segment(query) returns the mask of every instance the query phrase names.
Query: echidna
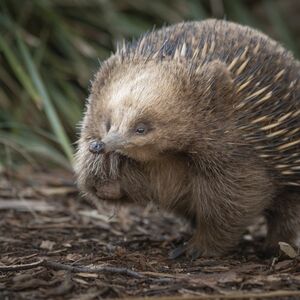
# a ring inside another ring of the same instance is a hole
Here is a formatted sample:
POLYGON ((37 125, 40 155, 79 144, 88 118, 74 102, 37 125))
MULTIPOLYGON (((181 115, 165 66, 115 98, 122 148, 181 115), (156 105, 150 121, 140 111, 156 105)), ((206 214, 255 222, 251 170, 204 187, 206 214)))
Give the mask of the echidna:
POLYGON ((207 20, 200 22, 186 22, 147 33, 135 42, 125 43, 102 65, 93 82, 82 125, 76 160, 76 171, 80 188, 89 198, 122 202, 131 201, 143 203, 153 202, 190 220, 195 229, 193 236, 186 249, 187 254, 208 256, 221 255, 234 248, 245 229, 257 216, 264 215, 268 223, 267 250, 275 250, 279 241, 296 244, 300 228, 300 134, 299 63, 290 52, 265 35, 253 29, 225 21, 207 20))

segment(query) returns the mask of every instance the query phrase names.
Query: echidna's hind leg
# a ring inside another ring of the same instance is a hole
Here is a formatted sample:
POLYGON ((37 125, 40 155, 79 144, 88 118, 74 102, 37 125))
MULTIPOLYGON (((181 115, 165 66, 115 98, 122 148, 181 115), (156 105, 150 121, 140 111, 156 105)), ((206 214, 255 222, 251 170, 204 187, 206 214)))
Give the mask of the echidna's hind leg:
POLYGON ((268 232, 265 244, 264 250, 265 254, 269 255, 278 253, 279 247, 278 242, 285 242, 291 244, 291 245, 300 247, 300 190, 293 188, 289 188, 291 189, 286 189, 276 198, 272 207, 266 211, 266 217, 268 228, 268 232))

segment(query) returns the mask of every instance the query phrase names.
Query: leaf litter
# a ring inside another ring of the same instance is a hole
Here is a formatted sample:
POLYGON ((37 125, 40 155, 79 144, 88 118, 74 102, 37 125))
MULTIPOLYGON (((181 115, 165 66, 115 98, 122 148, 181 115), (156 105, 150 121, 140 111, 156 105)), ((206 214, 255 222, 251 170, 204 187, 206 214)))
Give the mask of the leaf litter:
POLYGON ((261 220, 249 228, 235 252, 221 258, 200 258, 193 261, 184 257, 173 260, 169 259, 168 253, 190 237, 190 230, 187 224, 175 217, 158 211, 151 207, 124 206, 117 209, 106 203, 97 203, 97 210, 87 201, 81 198, 74 184, 73 175, 61 170, 46 172, 33 170, 28 167, 16 174, 8 171, 0 173, 0 299, 15 300, 22 299, 73 299, 77 300, 149 297, 156 299, 300 299, 300 262, 298 250, 283 242, 279 244, 277 256, 272 258, 260 258, 258 250, 262 245, 265 226, 261 220))

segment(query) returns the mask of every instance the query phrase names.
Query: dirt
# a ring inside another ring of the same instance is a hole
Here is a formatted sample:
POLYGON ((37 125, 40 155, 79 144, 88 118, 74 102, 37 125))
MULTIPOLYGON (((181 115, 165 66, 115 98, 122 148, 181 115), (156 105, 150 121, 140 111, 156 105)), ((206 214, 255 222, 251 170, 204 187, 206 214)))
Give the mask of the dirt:
POLYGON ((105 203, 100 203, 97 209, 87 201, 80 197, 71 174, 61 170, 49 171, 35 171, 26 167, 20 172, 1 172, 0 177, 0 299, 7 300, 30 299, 69 299, 84 300, 141 297, 157 298, 170 296, 170 299, 209 299, 259 299, 300 299, 300 256, 290 257, 279 251, 278 256, 266 259, 260 258, 258 250, 262 245, 265 228, 261 220, 245 233, 241 242, 234 253, 222 258, 200 258, 193 261, 185 257, 170 260, 169 252, 188 239, 191 231, 188 225, 174 216, 166 215, 152 207, 143 208, 134 206, 120 207, 116 208, 105 203))

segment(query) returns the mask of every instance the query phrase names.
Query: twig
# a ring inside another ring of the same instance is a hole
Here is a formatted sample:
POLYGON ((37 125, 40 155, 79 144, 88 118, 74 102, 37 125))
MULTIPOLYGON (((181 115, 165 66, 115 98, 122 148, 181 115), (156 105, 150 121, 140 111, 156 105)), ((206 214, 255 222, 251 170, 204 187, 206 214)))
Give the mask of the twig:
POLYGON ((43 265, 44 261, 45 260, 41 260, 39 261, 27 264, 17 265, 4 266, 0 266, 0 272, 9 272, 25 270, 32 269, 43 265))
POLYGON ((187 295, 183 296, 161 296, 155 297, 156 296, 147 297, 125 298, 122 300, 179 300, 210 300, 208 299, 215 300, 224 300, 243 299, 247 300, 251 299, 255 300, 256 299, 271 299, 275 298, 282 299, 283 297, 287 297, 300 296, 300 291, 277 290, 279 291, 274 291, 259 293, 241 293, 235 292, 224 295, 217 294, 215 295, 207 295, 191 296, 187 295))
POLYGON ((80 273, 114 273, 126 275, 136 278, 142 278, 145 276, 144 275, 126 268, 110 267, 109 266, 95 267, 90 268, 85 266, 81 267, 74 266, 62 264, 63 263, 54 262, 45 260, 43 264, 45 267, 56 270, 66 270, 71 272, 80 273))
MULTIPOLYGON (((44 259, 33 263, 18 265, 4 266, 0 266, 0 272, 11 272, 32 269, 41 266, 54 270, 64 270, 75 273, 103 273, 120 274, 129 276, 134 278, 141 279, 155 283, 164 283, 189 281, 187 277, 183 275, 177 274, 175 275, 162 273, 152 272, 136 272, 126 268, 122 268, 106 266, 96 267, 74 266, 44 259)), ((209 287, 216 291, 218 290, 206 282, 202 282, 204 285, 209 287)))
POLYGON ((50 261, 44 259, 33 263, 18 265, 4 266, 0 266, 0 272, 9 272, 25 270, 32 269, 41 266, 51 269, 56 270, 64 270, 76 273, 106 273, 121 274, 136 278, 144 278, 145 276, 139 273, 126 268, 120 268, 107 266, 95 267, 77 266, 73 266, 56 262, 50 261))

